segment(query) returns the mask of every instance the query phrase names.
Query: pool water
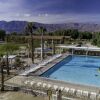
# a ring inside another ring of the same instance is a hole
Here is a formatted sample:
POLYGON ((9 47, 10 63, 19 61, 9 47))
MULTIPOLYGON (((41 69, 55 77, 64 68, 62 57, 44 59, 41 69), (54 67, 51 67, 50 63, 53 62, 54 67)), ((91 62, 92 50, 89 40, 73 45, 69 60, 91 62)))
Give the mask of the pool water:
POLYGON ((75 55, 71 56, 71 55, 67 57, 57 64, 47 71, 40 76, 47 77, 53 79, 61 80, 63 81, 79 84, 88 85, 100 87, 100 69, 99 71, 100 63, 100 57, 88 56, 83 56, 75 55))

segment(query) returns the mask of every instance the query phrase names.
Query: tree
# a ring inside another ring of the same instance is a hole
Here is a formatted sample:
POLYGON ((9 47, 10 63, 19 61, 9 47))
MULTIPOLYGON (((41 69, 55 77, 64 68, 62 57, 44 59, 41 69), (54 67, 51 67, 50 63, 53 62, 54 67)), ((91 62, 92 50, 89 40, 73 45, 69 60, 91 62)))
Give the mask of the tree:
POLYGON ((13 32, 9 35, 14 35, 15 36, 19 34, 17 32, 13 32))
POLYGON ((95 45, 99 46, 100 48, 100 33, 95 33, 93 36, 92 44, 95 45))
POLYGON ((79 38, 82 39, 92 39, 92 33, 88 32, 79 32, 79 38))
POLYGON ((35 26, 32 22, 29 22, 27 25, 25 31, 26 29, 26 32, 30 34, 31 42, 31 55, 32 61, 34 64, 34 47, 33 34, 34 30, 36 30, 38 28, 36 27, 35 26))
POLYGON ((2 52, 3 50, 5 54, 6 52, 6 62, 7 72, 8 76, 10 74, 9 71, 9 59, 8 58, 9 54, 12 54, 13 52, 18 50, 19 48, 19 46, 14 44, 8 44, 8 43, 4 45, 0 48, 2 52))
POLYGON ((76 39, 79 37, 79 33, 77 29, 74 29, 70 31, 70 34, 71 38, 76 39))
POLYGON ((0 40, 4 41, 5 40, 6 32, 4 30, 0 30, 0 40))
POLYGON ((46 28, 42 27, 39 27, 38 31, 41 35, 41 60, 45 59, 44 58, 44 43, 43 36, 46 31, 46 28))
POLYGON ((15 67, 15 68, 20 67, 22 64, 20 58, 17 57, 15 60, 15 65, 14 63, 15 67))

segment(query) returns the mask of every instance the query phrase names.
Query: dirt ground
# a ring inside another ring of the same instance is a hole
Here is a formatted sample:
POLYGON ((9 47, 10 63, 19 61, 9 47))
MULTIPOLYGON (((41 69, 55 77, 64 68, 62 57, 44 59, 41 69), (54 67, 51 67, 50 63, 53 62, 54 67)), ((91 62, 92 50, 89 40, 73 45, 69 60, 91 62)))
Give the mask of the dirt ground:
POLYGON ((0 93, 0 100, 48 100, 48 97, 35 97, 32 95, 20 92, 7 92, 3 93, 0 93))

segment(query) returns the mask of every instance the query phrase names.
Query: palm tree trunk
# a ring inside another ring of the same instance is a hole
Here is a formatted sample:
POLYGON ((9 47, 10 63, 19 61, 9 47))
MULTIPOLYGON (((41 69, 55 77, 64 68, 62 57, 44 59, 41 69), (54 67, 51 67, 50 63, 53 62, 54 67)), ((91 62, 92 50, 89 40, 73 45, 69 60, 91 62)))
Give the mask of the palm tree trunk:
POLYGON ((52 53, 54 56, 55 52, 55 44, 53 39, 52 41, 52 53))
POLYGON ((7 60, 6 64, 7 70, 7 75, 9 75, 10 74, 9 69, 9 62, 8 53, 7 51, 6 58, 6 62, 7 60))
POLYGON ((1 68, 1 91, 4 91, 4 74, 3 67, 3 63, 2 61, 1 68))
POLYGON ((31 52, 32 56, 31 54, 32 62, 33 64, 34 62, 34 43, 32 35, 32 32, 31 34, 31 52))
POLYGON ((41 62, 44 58, 44 44, 43 37, 43 33, 42 31, 41 38, 41 62))

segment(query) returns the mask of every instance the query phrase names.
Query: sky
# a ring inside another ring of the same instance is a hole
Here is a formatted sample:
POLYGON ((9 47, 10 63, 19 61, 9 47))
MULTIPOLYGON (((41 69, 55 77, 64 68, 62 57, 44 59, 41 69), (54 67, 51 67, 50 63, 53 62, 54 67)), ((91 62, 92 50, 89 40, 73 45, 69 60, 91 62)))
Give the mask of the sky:
POLYGON ((43 23, 60 23, 77 22, 81 22, 100 23, 100 0, 0 0, 0 20, 10 21, 14 20, 27 21, 31 21, 43 23))

